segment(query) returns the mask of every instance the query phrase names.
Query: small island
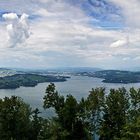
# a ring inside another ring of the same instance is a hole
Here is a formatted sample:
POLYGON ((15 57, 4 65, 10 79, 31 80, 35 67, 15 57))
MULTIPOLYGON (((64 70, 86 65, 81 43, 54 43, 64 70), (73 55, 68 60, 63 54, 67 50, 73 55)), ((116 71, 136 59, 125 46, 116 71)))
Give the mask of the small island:
POLYGON ((63 82, 67 80, 67 78, 68 78, 70 77, 60 76, 47 75, 43 76, 45 75, 29 74, 16 74, 14 75, 2 77, 0 77, 0 89, 15 89, 21 87, 19 86, 29 87, 33 87, 37 85, 38 83, 51 82, 63 82))

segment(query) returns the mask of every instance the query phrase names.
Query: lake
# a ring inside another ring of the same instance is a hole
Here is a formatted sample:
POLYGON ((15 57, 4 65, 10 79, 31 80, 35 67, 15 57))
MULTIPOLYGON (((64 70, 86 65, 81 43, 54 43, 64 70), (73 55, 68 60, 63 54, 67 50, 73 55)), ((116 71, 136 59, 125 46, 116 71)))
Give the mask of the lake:
MULTIPOLYGON (((124 87, 127 89, 128 89, 131 87, 140 88, 140 83, 130 84, 118 84, 104 83, 103 84, 102 79, 90 77, 84 76, 70 76, 72 77, 65 82, 56 82, 55 84, 57 89, 59 93, 65 96, 69 94, 71 94, 75 96, 78 100, 82 97, 87 97, 89 93, 89 92, 92 88, 101 87, 105 87, 107 91, 111 88, 115 88, 124 87)), ((54 114, 52 110, 44 111, 42 107, 43 105, 43 97, 45 94, 45 90, 47 86, 50 83, 41 83, 34 87, 21 87, 17 89, 11 90, 7 89, 5 90, 1 89, 0 92, 0 98, 4 98, 6 96, 10 97, 8 96, 15 95, 21 97, 26 103, 30 104, 32 108, 40 108, 38 109, 42 112, 41 116, 51 116, 54 114)))

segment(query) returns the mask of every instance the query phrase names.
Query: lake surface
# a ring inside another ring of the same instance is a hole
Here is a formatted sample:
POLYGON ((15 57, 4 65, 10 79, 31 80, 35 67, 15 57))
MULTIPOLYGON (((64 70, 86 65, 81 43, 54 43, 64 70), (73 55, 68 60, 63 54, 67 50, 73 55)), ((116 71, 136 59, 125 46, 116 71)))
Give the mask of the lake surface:
MULTIPOLYGON (((105 87, 107 91, 111 88, 115 88, 124 87, 128 89, 132 87, 139 88, 140 88, 140 83, 130 84, 116 84, 104 83, 103 84, 102 79, 90 77, 82 76, 73 76, 65 82, 56 82, 55 84, 57 89, 59 93, 65 96, 69 94, 71 94, 75 96, 78 100, 82 97, 87 97, 89 93, 89 92, 92 88, 101 87, 105 87)), ((39 110, 43 113, 40 115, 45 116, 51 116, 54 114, 52 110, 44 111, 42 107, 43 105, 43 97, 45 94, 45 90, 47 86, 50 83, 41 83, 34 87, 21 87, 17 89, 11 90, 8 89, 4 90, 0 90, 0 98, 4 98, 5 96, 10 97, 8 96, 15 95, 21 97, 26 103, 30 104, 32 108, 39 108, 39 110)))

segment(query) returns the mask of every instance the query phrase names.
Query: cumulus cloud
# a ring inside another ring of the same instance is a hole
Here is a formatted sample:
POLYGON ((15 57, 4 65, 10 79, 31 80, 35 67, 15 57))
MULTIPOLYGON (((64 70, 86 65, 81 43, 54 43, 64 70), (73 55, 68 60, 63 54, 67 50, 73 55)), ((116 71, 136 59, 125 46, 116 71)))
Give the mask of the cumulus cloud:
POLYGON ((2 18, 3 17, 6 20, 8 24, 6 28, 8 33, 8 46, 10 47, 14 47, 18 44, 25 42, 28 37, 29 39, 30 34, 29 30, 28 19, 29 16, 28 15, 24 13, 19 17, 18 16, 16 13, 6 13, 8 14, 3 14, 2 18))

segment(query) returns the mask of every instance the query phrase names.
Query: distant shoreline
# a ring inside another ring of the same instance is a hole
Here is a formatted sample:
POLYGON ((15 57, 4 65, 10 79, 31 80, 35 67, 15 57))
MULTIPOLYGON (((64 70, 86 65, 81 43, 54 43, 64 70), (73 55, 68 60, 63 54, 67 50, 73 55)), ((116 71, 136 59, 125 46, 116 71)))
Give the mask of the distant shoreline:
POLYGON ((91 73, 93 72, 85 72, 77 73, 77 75, 86 76, 98 78, 104 79, 101 81, 104 83, 114 83, 118 84, 116 83, 124 84, 139 83, 140 83, 140 72, 132 72, 128 71, 112 70, 104 70, 102 71, 98 71, 91 73))

